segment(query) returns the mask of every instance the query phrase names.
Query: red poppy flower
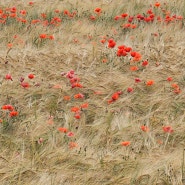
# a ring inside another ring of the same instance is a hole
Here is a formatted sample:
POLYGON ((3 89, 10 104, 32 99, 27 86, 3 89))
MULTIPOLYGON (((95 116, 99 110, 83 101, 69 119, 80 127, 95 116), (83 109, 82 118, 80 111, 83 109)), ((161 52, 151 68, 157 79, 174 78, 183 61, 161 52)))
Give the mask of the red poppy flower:
POLYGON ((176 88, 175 90, 174 88, 174 93, 176 94, 180 94, 181 93, 181 89, 180 88, 176 88))
POLYGON ((69 137, 73 137, 74 135, 74 133, 72 132, 68 132, 67 135, 69 137))
POLYGON ((28 77, 29 79, 33 79, 35 76, 33 74, 29 74, 28 77))
POLYGON ((152 80, 148 80, 146 83, 147 86, 152 86, 154 83, 154 81, 152 80))
POLYGON ((20 10, 20 14, 25 15, 26 15, 27 11, 26 13, 26 10, 20 10))
POLYGON ((156 7, 160 7, 161 4, 158 2, 157 2, 153 5, 156 7))
POLYGON ((59 131, 63 133, 67 133, 68 131, 68 129, 64 127, 59 127, 58 130, 59 131))
POLYGON ((18 15, 15 13, 11 13, 9 16, 9 17, 14 18, 18 15))
POLYGON ((8 104, 7 105, 3 105, 2 108, 2 110, 6 110, 13 111, 14 109, 14 107, 12 105, 8 104))
POLYGON ((11 117, 14 117, 18 115, 18 112, 17 111, 13 111, 9 113, 10 118, 11 117))
POLYGON ((142 58, 141 54, 136 52, 135 56, 133 60, 136 61, 142 60, 140 59, 142 58))
POLYGON ((132 71, 137 71, 139 68, 136 66, 131 66, 130 69, 132 71))
POLYGON ((128 16, 128 14, 126 13, 124 13, 120 15, 122 16, 120 17, 124 18, 128 16))
POLYGON ((56 13, 60 13, 60 10, 56 9, 55 12, 56 13))
POLYGON ((74 117, 77 119, 80 119, 81 117, 79 113, 76 113, 74 117))
POLYGON ((122 17, 120 16, 116 16, 115 15, 114 20, 118 20, 122 17))
POLYGON ((31 85, 27 82, 22 82, 21 85, 23 88, 29 88, 30 86, 31 85))
POLYGON ((129 54, 133 57, 137 56, 136 55, 136 53, 137 52, 133 51, 129 54))
POLYGON ((71 112, 79 112, 80 108, 78 107, 72 107, 71 110, 71 112))
POLYGON ((163 131, 167 133, 173 133, 174 130, 173 130, 171 126, 163 126, 163 131))
POLYGON ((127 52, 129 52, 133 49, 130 47, 126 47, 123 49, 127 52))
POLYGON ((32 2, 27 3, 30 5, 33 5, 35 3, 31 1, 32 2))
POLYGON ((103 39, 99 41, 102 43, 103 45, 106 41, 106 39, 103 39))
POLYGON ((64 98, 63 99, 67 101, 69 101, 71 99, 70 96, 64 96, 64 98))
POLYGON ((79 83, 74 83, 70 86, 73 88, 77 87, 78 88, 83 88, 83 85, 79 83))
POLYGON ((69 144, 69 148, 72 149, 77 147, 78 145, 78 144, 74 142, 70 142, 69 144))
POLYGON ((142 66, 147 66, 148 65, 148 61, 147 60, 142 62, 142 66))
POLYGON ((142 131, 147 132, 149 131, 149 128, 147 126, 143 125, 140 127, 142 131))
POLYGON ((64 12, 64 15, 69 15, 71 13, 67 10, 64 10, 63 14, 64 12))
POLYGON ((97 8, 94 9, 94 12, 98 14, 100 14, 102 11, 102 9, 97 7, 97 8))
POLYGON ((103 60, 102 58, 102 63, 106 63, 108 61, 105 57, 103 60))
POLYGON ((169 81, 173 81, 173 78, 172 77, 168 77, 167 80, 167 81, 171 82, 169 81))
POLYGON ((49 35, 48 37, 50 40, 54 40, 54 36, 53 35, 49 35))
POLYGON ((141 79, 137 78, 135 78, 135 83, 137 83, 141 82, 141 79))
POLYGON ((116 43, 113 39, 109 39, 108 42, 108 47, 110 48, 114 48, 116 44, 116 43))
POLYGON ((47 35, 45 34, 40 34, 39 38, 40 37, 42 39, 48 38, 47 37, 47 35))
POLYGON ((79 99, 84 98, 84 95, 80 93, 75 95, 74 96, 75 99, 79 99))
POLYGON ((10 74, 6 74, 5 78, 6 80, 10 80, 13 81, 12 76, 10 74))
POLYGON ((175 83, 174 82, 171 86, 173 87, 171 88, 178 89, 179 89, 179 85, 175 83))
POLYGON ((114 101, 118 99, 119 98, 119 94, 117 92, 112 95, 112 100, 114 101))
POLYGON ((127 89, 128 94, 129 93, 133 92, 133 88, 129 87, 127 89))
POLYGON ((88 108, 89 104, 87 103, 82 104, 80 107, 83 108, 88 108))
POLYGON ((90 18, 91 20, 95 20, 97 18, 95 16, 91 15, 90 18))
POLYGON ((120 143, 122 144, 120 145, 125 146, 129 146, 131 142, 129 141, 124 141, 120 143))

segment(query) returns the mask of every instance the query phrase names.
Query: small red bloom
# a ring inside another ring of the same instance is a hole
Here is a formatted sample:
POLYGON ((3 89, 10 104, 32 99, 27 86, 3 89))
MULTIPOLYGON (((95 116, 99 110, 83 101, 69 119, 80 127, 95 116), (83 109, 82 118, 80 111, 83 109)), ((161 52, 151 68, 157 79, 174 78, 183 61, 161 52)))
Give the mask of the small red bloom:
POLYGON ((68 131, 68 129, 64 127, 59 127, 58 130, 59 131, 63 133, 67 133, 68 131))
POLYGON ((29 88, 30 86, 28 82, 22 82, 21 85, 23 88, 29 88))
POLYGON ((73 137, 74 135, 74 133, 72 132, 68 132, 67 135, 69 137, 73 137))
POLYGON ((50 40, 54 40, 54 36, 53 35, 49 35, 48 37, 50 40))
POLYGON ((163 131, 167 133, 173 133, 174 130, 173 130, 171 126, 163 126, 163 131))
POLYGON ((148 65, 148 61, 147 60, 142 62, 142 66, 147 66, 148 65))
POLYGON ((114 20, 118 20, 122 17, 120 16, 116 16, 115 15, 114 20))
POLYGON ((80 93, 75 95, 74 96, 75 99, 79 99, 84 98, 84 95, 80 93))
POLYGON ((119 98, 119 94, 117 92, 112 95, 112 100, 114 101, 118 99, 119 98))
POLYGON ((27 11, 26 13, 26 10, 22 10, 21 9, 20 14, 25 15, 26 15, 27 11))
POLYGON ((82 104, 80 107, 83 108, 88 108, 89 104, 87 103, 82 104))
POLYGON ((136 55, 136 53, 137 52, 133 51, 129 54, 133 57, 137 56, 136 55))
POLYGON ((154 81, 152 80, 148 80, 146 83, 147 86, 152 86, 154 83, 154 81))
POLYGON ((42 39, 46 39, 47 37, 47 35, 45 34, 40 34, 39 38, 40 37, 42 39))
POLYGON ((147 126, 143 125, 140 127, 142 131, 147 132, 149 131, 149 128, 147 126))
POLYGON ((127 89, 128 94, 129 93, 133 92, 133 88, 129 87, 127 89))
POLYGON ((69 148, 72 149, 77 147, 78 145, 78 144, 74 142, 70 142, 69 144, 69 148))
POLYGON ((9 74, 6 74, 5 78, 6 80, 10 80, 13 81, 12 78, 13 77, 9 74))
POLYGON ((130 145, 130 141, 124 141, 120 143, 122 144, 120 145, 125 146, 129 146, 130 145))
POLYGON ((168 77, 167 80, 167 81, 171 82, 169 81, 173 81, 173 78, 172 77, 168 77))
POLYGON ((67 10, 64 10, 63 14, 64 12, 64 15, 69 15, 71 13, 67 10))
POLYGON ((139 68, 136 66, 131 66, 130 69, 132 71, 137 71, 139 68))
POLYGON ((67 101, 69 101, 71 99, 70 96, 64 96, 64 98, 63 99, 67 101))
POLYGON ((137 78, 135 78, 135 83, 137 83, 141 82, 141 79, 137 78))
POLYGON ((98 14, 100 14, 102 11, 102 9, 97 7, 98 8, 95 8, 94 12, 98 14))
POLYGON ((128 16, 128 14, 126 13, 124 13, 120 15, 122 16, 120 17, 124 18, 128 16))
POLYGON ((102 43, 103 45, 106 41, 106 39, 103 39, 99 41, 102 43))
POLYGON ((2 110, 6 110, 13 111, 14 109, 14 107, 12 105, 8 104, 7 105, 3 105, 2 108, 2 110))
POLYGON ((156 6, 154 7, 160 7, 161 4, 158 2, 157 1, 154 5, 156 6))
POLYGON ((72 107, 71 110, 71 112, 79 112, 80 108, 78 107, 72 107))
POLYGON ((80 119, 81 117, 79 113, 76 113, 74 117, 77 119, 80 119))
POLYGON ((91 20, 95 20, 97 18, 95 16, 91 15, 90 18, 91 20))
POLYGON ((110 48, 114 48, 116 44, 116 43, 113 39, 109 39, 108 42, 108 47, 110 48))
POLYGON ((14 117, 18 115, 18 112, 17 111, 13 111, 9 113, 10 118, 11 117, 14 117))
POLYGON ((127 52, 129 52, 133 49, 130 47, 126 47, 123 49, 127 52))
POLYGON ((35 3, 33 2, 29 2, 29 5, 33 5, 35 3))
POLYGON ((56 13, 60 13, 60 10, 56 9, 55 12, 56 13))
POLYGON ((35 76, 33 74, 29 74, 28 77, 29 79, 33 79, 35 76))

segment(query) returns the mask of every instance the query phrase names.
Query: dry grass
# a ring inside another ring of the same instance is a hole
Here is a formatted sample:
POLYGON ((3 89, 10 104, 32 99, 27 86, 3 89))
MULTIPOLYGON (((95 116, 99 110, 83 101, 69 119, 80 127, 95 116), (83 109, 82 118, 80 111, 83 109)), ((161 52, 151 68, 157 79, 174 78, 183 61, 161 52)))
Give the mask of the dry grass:
MULTIPOLYGON (((123 21, 113 21, 115 16, 125 12, 134 15, 146 12, 155 1, 151 0, 146 3, 139 0, 133 0, 124 3, 120 0, 112 1, 107 0, 97 1, 66 1, 42 1, 38 0, 33 7, 29 6, 27 1, 1 1, 0 7, 11 7, 15 5, 19 10, 24 9, 28 10, 27 20, 36 19, 45 11, 49 19, 55 15, 54 10, 59 9, 62 13, 66 8, 70 11, 78 11, 75 18, 66 18, 61 12, 62 23, 57 27, 44 27, 39 24, 35 26, 28 24, 24 25, 9 21, 5 26, 0 25, 0 95, 1 105, 12 104, 20 114, 14 118, 9 118, 3 109, 0 114, 4 122, 0 127, 0 184, 5 185, 69 185, 153 185, 182 185, 185 178, 183 160, 185 121, 185 42, 184 21, 165 24, 155 21, 149 24, 139 23, 137 28, 125 32, 121 26, 123 21), (142 54, 143 60, 149 59, 149 66, 136 72, 130 72, 130 58, 121 59, 116 56, 116 49, 111 49, 100 43, 100 38, 105 35, 116 40, 117 46, 123 44, 131 47, 136 51, 142 54), (68 72, 71 68, 75 71, 84 87, 71 89, 69 80, 61 76, 61 72, 68 72), (81 120, 76 120, 70 110, 72 106, 77 106, 88 101, 89 107, 81 113, 81 120), (101 7, 103 11, 102 15, 95 21, 88 20, 96 7, 101 7), (124 92, 117 101, 109 105, 107 103, 113 93, 120 90, 124 92), (56 129, 59 127, 65 127, 76 134, 71 139, 56 129), (38 37, 41 33, 53 34, 56 39, 42 42, 38 37), (23 89, 18 82, 21 76, 32 85, 27 89, 23 89), (182 92, 176 95, 171 87, 171 83, 178 83, 182 92), (175 131, 171 134, 164 133, 162 129, 163 125, 170 125, 175 131), (85 94, 85 100, 77 100, 72 97, 79 92, 85 94), (145 124, 150 128, 150 132, 142 132, 140 126, 145 124), (68 145, 71 140, 79 145, 71 150, 68 145), (8 81, 3 78, 9 72, 12 76, 14 81, 8 81), (149 88, 145 84, 147 80, 154 80, 155 84, 149 88), (54 118, 54 125, 48 125, 48 118, 51 114, 54 118), (121 141, 130 141, 131 145, 127 147, 120 146, 121 141), (32 81, 26 77, 30 73, 34 73, 35 77, 32 81), (127 93, 128 87, 134 87, 134 93, 127 93), (66 101, 62 98, 67 95, 71 96, 72 100, 66 101), (139 78, 143 81, 137 84, 133 83, 135 78, 139 78), (13 42, 13 47, 9 50, 6 43, 13 42), (55 89, 51 87, 60 83, 61 89, 55 89), (168 76, 173 77, 173 82, 166 82, 168 76), (93 94, 96 91, 102 91, 100 95, 93 94), (18 39, 13 39, 14 34, 18 34, 18 39), (108 63, 102 63, 103 58, 107 59, 108 63), (43 143, 38 143, 39 138, 43 138, 43 143), (159 33, 156 38, 153 33, 159 33), (75 43, 74 39, 79 39, 75 43), (41 84, 37 88, 36 84, 41 84)), ((173 14, 182 15, 185 11, 185 5, 182 1, 168 2, 162 0, 161 5, 173 14), (163 5, 164 1, 168 5, 163 5)), ((157 9, 155 13, 161 15, 162 11, 157 9)))

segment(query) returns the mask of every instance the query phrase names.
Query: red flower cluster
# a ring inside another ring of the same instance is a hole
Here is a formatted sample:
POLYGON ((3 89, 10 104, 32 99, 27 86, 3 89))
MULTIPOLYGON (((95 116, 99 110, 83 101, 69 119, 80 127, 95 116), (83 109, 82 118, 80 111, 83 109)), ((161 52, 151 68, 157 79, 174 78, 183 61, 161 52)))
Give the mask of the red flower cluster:
POLYGON ((78 13, 74 12, 71 12, 67 10, 64 10, 63 14, 69 17, 70 18, 76 17, 74 16, 78 13))
POLYGON ((53 35, 41 34, 40 34, 39 38, 42 39, 47 39, 54 40, 54 36, 53 35))
POLYGON ((75 113, 74 117, 77 119, 80 119, 81 118, 81 114, 80 116, 82 110, 88 108, 89 104, 88 103, 84 103, 82 104, 78 107, 73 107, 71 108, 71 112, 74 112, 75 113))
POLYGON ((9 115, 10 117, 14 117, 18 115, 18 114, 17 110, 16 112, 13 106, 9 104, 4 105, 2 106, 2 110, 8 110, 9 111, 9 115))
POLYGON ((180 94, 181 92, 181 90, 178 84, 174 83, 171 85, 174 90, 172 91, 176 94, 180 94))
POLYGON ((74 70, 70 70, 69 72, 63 74, 66 74, 66 78, 68 78, 70 82, 72 88, 76 88, 75 87, 79 88, 83 88, 83 85, 78 82, 80 82, 80 78, 75 75, 75 71, 74 70))
POLYGON ((113 39, 109 39, 108 42, 108 48, 114 48, 116 44, 116 43, 113 39))

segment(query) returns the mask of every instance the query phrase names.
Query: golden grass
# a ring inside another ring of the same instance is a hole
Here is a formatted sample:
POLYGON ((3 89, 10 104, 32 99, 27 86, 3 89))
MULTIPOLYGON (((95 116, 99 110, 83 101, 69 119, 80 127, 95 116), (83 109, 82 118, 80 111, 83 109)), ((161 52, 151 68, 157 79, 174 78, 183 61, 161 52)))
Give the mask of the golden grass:
MULTIPOLYGON (((54 10, 59 9, 62 13, 66 8, 70 11, 78 11, 75 18, 66 18, 61 12, 62 22, 59 27, 44 27, 39 24, 35 26, 27 24, 23 26, 14 22, 4 26, 0 25, 0 95, 1 105, 11 104, 18 110, 19 115, 12 119, 7 116, 4 110, 1 110, 1 118, 5 121, 0 126, 0 184, 5 185, 57 185, 61 184, 70 185, 135 185, 139 184, 146 185, 182 185, 185 178, 183 160, 185 121, 185 95, 184 91, 185 79, 185 66, 184 21, 167 24, 155 22, 149 24, 141 23, 138 28, 125 32, 121 27, 123 21, 113 21, 114 16, 126 12, 130 15, 146 12, 151 4, 155 4, 153 0, 145 2, 137 0, 132 0, 128 2, 104 0, 100 1, 42 1, 38 0, 33 7, 28 6, 29 1, 25 1, 1 1, 0 7, 10 7, 15 5, 19 10, 24 9, 28 10, 27 20, 35 19, 45 12, 50 17, 54 16, 54 10), (130 58, 121 59, 116 56, 116 49, 110 49, 100 43, 101 37, 106 35, 116 41, 116 47, 123 44, 131 47, 142 55, 144 61, 148 59, 150 65, 145 68, 135 72, 130 71, 130 58), (68 79, 61 76, 61 72, 66 72, 73 68, 85 88, 72 90, 68 79), (78 106, 87 101, 90 106, 82 112, 80 120, 76 120, 70 110, 74 106, 78 106), (101 7, 104 13, 94 22, 88 19, 96 7, 101 7), (107 103, 113 93, 120 90, 124 92, 117 101, 109 105, 107 103), (42 42, 38 38, 41 33, 53 34, 56 39, 42 42), (73 138, 68 138, 65 134, 58 131, 58 127, 65 127, 76 134, 73 138), (20 87, 19 81, 20 77, 25 77, 25 81, 30 83, 31 87, 27 89, 20 87), (172 92, 171 83, 176 83, 180 86, 182 91, 179 95, 172 92), (175 132, 171 134, 164 133, 162 129, 163 125, 171 125, 175 132), (79 92, 85 94, 85 100, 77 100, 72 97, 79 92), (140 126, 145 124, 150 128, 150 132, 142 132, 140 126), (77 142, 78 146, 73 149, 69 148, 69 141, 77 142), (3 78, 8 73, 12 74, 13 81, 8 81, 3 78), (131 145, 127 147, 120 146, 122 141, 130 141, 131 145), (145 83, 149 80, 154 80, 155 84, 148 88, 145 83), (54 125, 48 124, 49 115, 54 117, 54 125), (30 73, 34 73, 35 77, 32 81, 26 77, 30 73), (71 100, 66 102, 63 98, 67 95, 72 96, 71 100), (127 93, 128 87, 134 87, 134 93, 127 93), (143 81, 137 84, 133 83, 135 78, 139 78, 143 81), (166 82, 168 76, 173 77, 173 82, 166 82), (9 42, 14 44, 11 49, 6 48, 9 42), (58 89, 51 88, 57 84, 62 86, 58 89), (159 37, 154 37, 152 33, 159 33, 159 37), (108 59, 107 63, 101 63, 104 58, 108 59), (38 143, 39 138, 43 138, 43 143, 38 143), (18 35, 18 39, 13 39, 13 35, 18 35), (102 94, 93 94, 99 90, 102 94), (75 43, 74 39, 79 39, 75 43)), ((160 1, 166 9, 177 15, 183 15, 185 6, 180 0, 175 2, 160 1)), ((156 10, 156 14, 162 15, 161 11, 156 10)))

